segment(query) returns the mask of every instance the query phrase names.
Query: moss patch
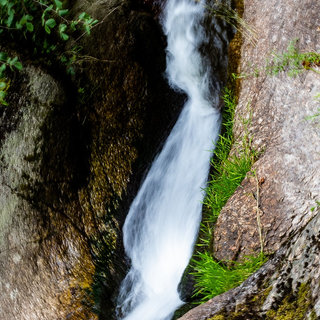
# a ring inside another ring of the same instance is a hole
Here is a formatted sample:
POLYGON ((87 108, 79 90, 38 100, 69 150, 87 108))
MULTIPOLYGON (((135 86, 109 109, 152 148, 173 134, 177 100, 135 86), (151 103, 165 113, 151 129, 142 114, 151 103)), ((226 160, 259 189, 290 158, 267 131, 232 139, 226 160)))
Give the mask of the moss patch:
MULTIPOLYGON (((228 80, 227 85, 228 89, 233 91, 236 98, 236 103, 238 102, 238 98, 240 90, 241 79, 239 78, 234 79, 233 74, 239 74, 240 72, 241 50, 243 42, 243 37, 242 33, 238 31, 230 43, 228 53, 228 80)), ((244 10, 244 0, 234 0, 232 4, 237 11, 240 17, 242 18, 244 10)))
POLYGON ((225 317, 222 315, 218 315, 216 316, 215 316, 207 320, 225 320, 225 317))
POLYGON ((294 319, 296 320, 313 319, 316 313, 312 309, 313 305, 310 288, 310 286, 306 284, 301 284, 297 293, 292 292, 283 299, 275 310, 269 310, 266 315, 266 319, 269 320, 273 319, 276 320, 290 320, 294 319))
POLYGON ((242 305, 237 306, 236 310, 230 312, 230 311, 223 310, 218 314, 207 320, 248 320, 246 319, 255 320, 306 320, 304 319, 316 320, 317 316, 313 308, 314 303, 311 296, 310 285, 306 284, 301 284, 297 292, 290 292, 271 310, 264 314, 261 312, 261 308, 272 289, 272 286, 270 286, 259 293, 242 305))

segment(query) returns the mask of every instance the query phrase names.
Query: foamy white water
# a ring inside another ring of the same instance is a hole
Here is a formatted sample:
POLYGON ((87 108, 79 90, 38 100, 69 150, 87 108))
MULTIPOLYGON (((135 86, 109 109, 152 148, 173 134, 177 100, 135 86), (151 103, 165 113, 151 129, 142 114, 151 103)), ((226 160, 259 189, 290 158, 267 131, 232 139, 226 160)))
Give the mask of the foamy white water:
POLYGON ((193 0, 168 0, 164 9, 163 26, 168 41, 167 54, 167 77, 172 86, 187 93, 188 99, 177 122, 167 140, 161 152, 154 161, 148 174, 131 206, 123 228, 125 250, 132 263, 131 268, 121 286, 118 301, 118 318, 128 320, 169 320, 175 311, 183 303, 179 297, 178 286, 184 271, 191 257, 201 218, 201 202, 204 195, 202 190, 207 180, 212 147, 218 136, 220 124, 220 114, 215 107, 218 103, 218 92, 210 92, 210 67, 201 56, 198 49, 205 39, 205 33, 201 25, 204 13, 204 5, 193 0))

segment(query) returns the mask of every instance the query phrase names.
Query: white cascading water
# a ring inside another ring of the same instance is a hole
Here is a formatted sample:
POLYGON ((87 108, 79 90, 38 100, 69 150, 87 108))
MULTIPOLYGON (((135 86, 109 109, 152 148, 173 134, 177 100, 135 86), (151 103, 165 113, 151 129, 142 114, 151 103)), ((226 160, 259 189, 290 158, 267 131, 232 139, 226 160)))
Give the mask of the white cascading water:
POLYGON ((121 285, 118 301, 118 317, 127 320, 170 320, 174 312, 183 303, 179 297, 178 286, 184 271, 191 257, 201 218, 203 191, 208 175, 211 152, 219 133, 220 123, 220 113, 214 106, 218 106, 218 89, 214 92, 210 92, 210 67, 198 51, 199 47, 205 40, 205 33, 201 24, 204 13, 204 5, 195 0, 167 0, 164 10, 163 27, 168 40, 167 53, 167 74, 170 84, 175 88, 183 91, 188 95, 188 99, 177 122, 167 140, 161 152, 154 161, 148 174, 131 206, 123 228, 125 250, 132 263, 131 268, 121 285))

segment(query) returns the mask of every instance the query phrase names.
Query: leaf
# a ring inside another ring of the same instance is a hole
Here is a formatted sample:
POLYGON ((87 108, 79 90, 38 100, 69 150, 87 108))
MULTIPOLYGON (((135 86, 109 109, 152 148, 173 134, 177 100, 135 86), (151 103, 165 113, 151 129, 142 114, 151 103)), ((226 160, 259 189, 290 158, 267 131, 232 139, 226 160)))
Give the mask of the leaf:
POLYGON ((86 12, 82 12, 79 16, 79 18, 77 19, 82 20, 89 17, 89 16, 86 12))
POLYGON ((68 35, 64 33, 60 33, 61 38, 65 41, 66 41, 70 38, 69 37, 68 35))
POLYGON ((6 65, 4 64, 3 63, 0 67, 0 77, 6 69, 6 65))
POLYGON ((46 25, 44 27, 46 32, 49 34, 51 33, 51 32, 50 28, 46 25))
POLYGON ((22 26, 23 25, 27 23, 28 21, 32 21, 33 19, 33 17, 32 16, 27 14, 28 15, 23 15, 19 22, 22 26))
POLYGON ((59 10, 58 13, 60 16, 66 15, 69 11, 68 9, 61 9, 63 10, 59 10))
POLYGON ((58 0, 54 0, 54 2, 56 6, 57 9, 61 9, 63 4, 62 2, 58 0))
POLYGON ((8 27, 11 27, 13 20, 15 11, 14 10, 10 10, 9 15, 7 19, 7 22, 6 23, 8 27))
POLYGON ((65 55, 63 55, 60 57, 60 61, 63 63, 67 62, 67 59, 65 55))
POLYGON ((73 67, 71 66, 70 65, 67 69, 67 73, 73 76, 74 74, 75 76, 75 71, 73 67))
POLYGON ((85 24, 84 28, 87 34, 90 35, 90 30, 91 30, 90 26, 86 25, 85 24))
POLYGON ((56 21, 52 18, 48 19, 45 23, 45 25, 51 29, 55 27, 56 25, 56 21))
POLYGON ((0 61, 6 61, 7 59, 7 53, 3 52, 0 52, 0 61))
POLYGON ((0 91, 0 101, 1 101, 5 98, 6 94, 6 92, 4 91, 0 91))
POLYGON ((73 31, 76 31, 76 27, 78 23, 76 21, 72 21, 70 25, 70 29, 73 31))
POLYGON ((7 83, 2 81, 0 83, 0 89, 1 91, 5 89, 7 85, 7 83))
POLYGON ((64 32, 67 28, 67 25, 65 24, 60 24, 59 27, 59 31, 60 33, 64 32))
POLYGON ((27 22, 26 25, 26 27, 29 32, 33 32, 34 28, 33 24, 29 22, 27 22))
POLYGON ((16 22, 16 28, 18 29, 22 29, 22 25, 18 22, 16 22))
POLYGON ((17 70, 22 70, 23 67, 21 62, 20 61, 17 61, 13 64, 14 66, 17 70))
POLYGON ((51 11, 53 9, 53 5, 51 5, 45 9, 41 17, 43 27, 44 25, 45 27, 45 19, 47 12, 51 11))

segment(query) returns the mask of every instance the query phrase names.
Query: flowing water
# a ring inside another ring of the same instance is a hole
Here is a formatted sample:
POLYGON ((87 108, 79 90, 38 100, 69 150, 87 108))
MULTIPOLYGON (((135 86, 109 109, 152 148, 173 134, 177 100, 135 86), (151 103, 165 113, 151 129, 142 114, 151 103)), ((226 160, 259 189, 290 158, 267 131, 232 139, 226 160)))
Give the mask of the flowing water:
POLYGON ((132 263, 131 268, 121 286, 118 301, 118 317, 127 320, 166 320, 171 318, 175 310, 183 303, 179 297, 178 286, 184 271, 191 257, 201 218, 203 191, 207 180, 211 153, 219 132, 220 116, 216 106, 218 102, 218 88, 213 92, 210 82, 210 66, 199 52, 200 45, 207 40, 201 23, 204 15, 204 7, 200 2, 192 0, 168 0, 165 5, 162 23, 168 41, 167 52, 167 76, 170 84, 175 88, 183 91, 188 95, 188 99, 177 122, 167 140, 161 152, 154 161, 148 174, 131 206, 123 228, 125 250, 132 263))

